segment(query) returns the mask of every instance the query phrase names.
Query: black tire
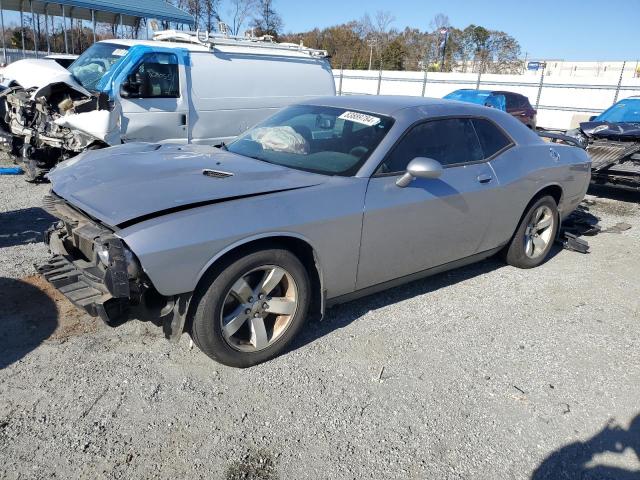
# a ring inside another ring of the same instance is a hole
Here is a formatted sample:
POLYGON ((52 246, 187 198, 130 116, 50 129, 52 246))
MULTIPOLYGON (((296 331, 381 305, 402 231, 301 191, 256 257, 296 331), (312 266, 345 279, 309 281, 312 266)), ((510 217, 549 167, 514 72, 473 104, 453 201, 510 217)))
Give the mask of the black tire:
POLYGON ((296 256, 288 250, 276 248, 269 248, 245 253, 230 259, 218 268, 210 272, 203 280, 192 301, 190 329, 192 337, 197 346, 207 355, 218 362, 228 366, 243 368, 253 366, 273 358, 283 352, 305 324, 310 301, 310 282, 307 270, 296 256), (297 287, 298 298, 297 308, 286 329, 275 342, 262 350, 251 352, 245 352, 234 349, 223 336, 221 318, 223 304, 227 295, 236 281, 248 272, 265 265, 280 267, 287 271, 293 278, 297 287))
POLYGON ((527 269, 536 267, 542 264, 546 259, 553 246, 559 226, 559 216, 556 202, 553 197, 547 195, 540 198, 533 202, 523 216, 521 221, 512 239, 503 252, 503 259, 510 265, 520 268, 527 269), (534 214, 542 207, 548 207, 552 213, 552 222, 550 240, 542 252, 537 257, 533 258, 526 254, 525 249, 525 237, 528 226, 532 221, 534 214))

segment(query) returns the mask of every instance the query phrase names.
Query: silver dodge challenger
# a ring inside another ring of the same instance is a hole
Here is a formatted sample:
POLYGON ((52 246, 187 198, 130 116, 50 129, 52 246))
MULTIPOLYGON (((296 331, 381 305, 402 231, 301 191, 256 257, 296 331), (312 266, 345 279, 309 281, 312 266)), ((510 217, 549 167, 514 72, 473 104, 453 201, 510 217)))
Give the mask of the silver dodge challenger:
POLYGON ((590 159, 581 148, 546 143, 524 125, 504 112, 466 103, 411 97, 353 97, 318 98, 286 108, 226 145, 129 144, 87 153, 62 163, 49 174, 53 189, 44 201, 45 208, 60 220, 47 231, 46 240, 54 256, 37 270, 74 303, 113 327, 131 318, 154 321, 174 340, 187 331, 205 354, 226 365, 245 368, 274 357, 285 350, 310 316, 321 316, 328 306, 500 254, 508 264, 522 268, 538 267, 547 257, 562 221, 582 200, 590 181, 590 159))

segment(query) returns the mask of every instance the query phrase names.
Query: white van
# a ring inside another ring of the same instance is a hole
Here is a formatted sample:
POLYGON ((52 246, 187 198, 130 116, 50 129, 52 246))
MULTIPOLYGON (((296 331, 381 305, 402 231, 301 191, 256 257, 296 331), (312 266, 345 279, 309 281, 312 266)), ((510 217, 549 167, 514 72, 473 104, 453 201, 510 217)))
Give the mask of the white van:
POLYGON ((54 63, 20 76, 21 83, 16 82, 2 92, 4 112, 0 140, 14 156, 24 162, 28 180, 36 180, 57 162, 86 150, 135 141, 209 144, 214 145, 228 141, 281 108, 309 97, 335 95, 335 84, 326 51, 310 49, 300 45, 275 43, 270 38, 238 37, 179 31, 165 31, 154 34, 154 40, 107 40, 96 43, 86 51, 66 70, 54 63))

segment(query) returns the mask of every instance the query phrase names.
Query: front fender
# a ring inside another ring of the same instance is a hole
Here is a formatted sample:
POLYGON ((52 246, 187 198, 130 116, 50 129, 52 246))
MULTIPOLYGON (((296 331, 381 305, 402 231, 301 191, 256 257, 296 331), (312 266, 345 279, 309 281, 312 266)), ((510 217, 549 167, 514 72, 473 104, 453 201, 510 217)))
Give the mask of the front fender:
POLYGON ((299 240, 307 244, 311 249, 313 253, 314 261, 320 284, 321 299, 322 303, 321 308, 321 313, 324 314, 325 295, 324 294, 324 276, 322 267, 322 263, 317 248, 313 245, 312 241, 303 235, 295 232, 278 231, 272 232, 265 232, 247 237, 232 243, 212 256, 211 258, 200 271, 197 278, 197 284, 199 285, 203 277, 209 269, 224 257, 235 250, 255 242, 262 240, 289 238, 299 240))

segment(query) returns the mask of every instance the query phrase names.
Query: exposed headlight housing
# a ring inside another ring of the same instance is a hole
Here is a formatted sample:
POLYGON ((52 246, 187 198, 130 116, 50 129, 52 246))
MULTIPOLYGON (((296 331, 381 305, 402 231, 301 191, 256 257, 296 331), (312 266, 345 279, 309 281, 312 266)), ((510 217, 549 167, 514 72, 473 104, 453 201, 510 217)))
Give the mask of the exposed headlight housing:
MULTIPOLYGON (((132 279, 140 276, 142 270, 138 260, 131 250, 122 241, 122 252, 124 253, 124 257, 128 277, 132 279)), ((101 263, 108 268, 112 266, 112 260, 108 243, 96 243, 95 250, 98 257, 101 263)))

